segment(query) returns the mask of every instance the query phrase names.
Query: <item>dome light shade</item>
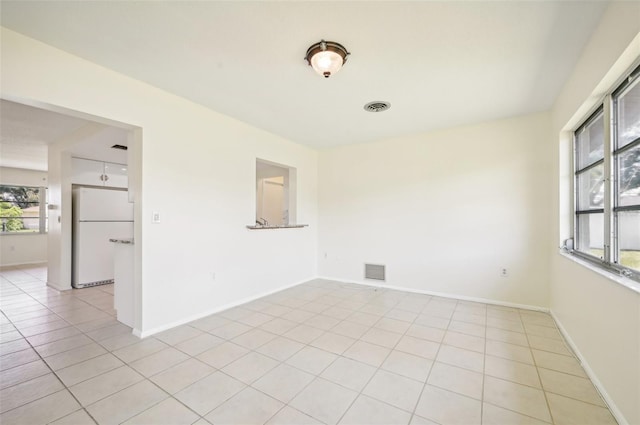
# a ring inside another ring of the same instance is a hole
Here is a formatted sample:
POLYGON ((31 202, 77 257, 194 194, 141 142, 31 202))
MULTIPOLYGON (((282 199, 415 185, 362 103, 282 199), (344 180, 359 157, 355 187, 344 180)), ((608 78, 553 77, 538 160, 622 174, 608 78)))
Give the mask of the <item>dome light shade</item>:
POLYGON ((305 58, 310 66, 319 74, 327 78, 340 70, 350 54, 345 47, 338 43, 330 41, 321 40, 321 41, 311 46, 307 51, 305 58))

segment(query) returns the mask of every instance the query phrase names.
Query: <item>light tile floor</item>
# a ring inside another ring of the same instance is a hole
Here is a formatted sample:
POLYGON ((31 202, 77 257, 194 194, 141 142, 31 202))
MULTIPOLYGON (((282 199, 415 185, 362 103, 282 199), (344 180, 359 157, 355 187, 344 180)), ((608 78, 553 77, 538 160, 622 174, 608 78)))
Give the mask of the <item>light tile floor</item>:
POLYGON ((307 283, 142 340, 131 335, 131 329, 114 320, 112 285, 62 292, 47 287, 45 266, 27 266, 0 269, 1 316, 0 371, 0 421, 3 425, 18 424, 324 424, 612 424, 616 422, 575 357, 568 350, 550 315, 544 313, 320 280, 307 283))

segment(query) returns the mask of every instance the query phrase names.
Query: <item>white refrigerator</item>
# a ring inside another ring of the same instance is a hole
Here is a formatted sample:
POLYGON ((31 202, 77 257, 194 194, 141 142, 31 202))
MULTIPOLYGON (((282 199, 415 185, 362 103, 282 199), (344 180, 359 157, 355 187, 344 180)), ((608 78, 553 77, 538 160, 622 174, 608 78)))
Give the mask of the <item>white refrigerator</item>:
POLYGON ((133 238, 133 203, 128 203, 128 193, 124 190, 105 189, 81 187, 73 189, 72 206, 73 204, 72 283, 73 288, 80 288, 110 283, 114 282, 114 272, 113 245, 108 239, 115 238, 120 239, 133 238))

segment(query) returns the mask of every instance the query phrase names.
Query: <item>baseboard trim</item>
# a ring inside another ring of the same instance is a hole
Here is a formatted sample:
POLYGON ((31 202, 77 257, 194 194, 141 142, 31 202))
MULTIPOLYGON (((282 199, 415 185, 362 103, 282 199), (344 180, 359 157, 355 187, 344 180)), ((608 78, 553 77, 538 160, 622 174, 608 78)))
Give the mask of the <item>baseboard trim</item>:
POLYGON ((373 287, 377 287, 386 289, 395 290, 419 294, 435 296, 465 301, 477 302, 482 303, 501 306, 505 307, 509 307, 548 313, 550 312, 549 308, 539 306, 515 303, 483 298, 464 296, 455 294, 430 291, 407 287, 396 286, 358 281, 353 281, 322 276, 318 276, 317 279, 321 279, 373 287))
POLYGON ((172 328, 200 319, 210 315, 218 313, 256 300, 296 286, 314 279, 313 277, 290 284, 279 287, 273 290, 268 291, 230 303, 176 321, 147 330, 134 329, 132 334, 140 338, 145 338, 172 328))
POLYGON ((51 287, 59 291, 65 291, 73 289, 71 286, 66 287, 62 287, 57 284, 53 282, 47 281, 47 286, 51 287))
POLYGON ((603 385, 587 361, 581 353, 578 347, 572 339, 555 313, 551 309, 550 313, 561 333, 580 362, 583 368, 595 387, 602 397, 605 403, 618 423, 620 425, 629 425, 629 423, 624 416, 608 393, 603 385))
POLYGON ((470 297, 454 294, 431 291, 421 290, 414 288, 377 284, 367 282, 353 281, 324 276, 315 276, 282 286, 270 291, 268 291, 211 309, 164 325, 153 328, 149 330, 133 329, 132 334, 140 338, 145 338, 172 328, 245 304, 287 289, 318 279, 328 280, 337 282, 361 285, 361 286, 374 287, 440 297, 488 304, 550 313, 549 309, 544 307, 522 304, 501 301, 476 297, 470 297))
POLYGON ((14 263, 0 264, 0 268, 9 267, 14 267, 26 265, 46 265, 48 261, 44 260, 38 260, 36 261, 20 262, 14 263))

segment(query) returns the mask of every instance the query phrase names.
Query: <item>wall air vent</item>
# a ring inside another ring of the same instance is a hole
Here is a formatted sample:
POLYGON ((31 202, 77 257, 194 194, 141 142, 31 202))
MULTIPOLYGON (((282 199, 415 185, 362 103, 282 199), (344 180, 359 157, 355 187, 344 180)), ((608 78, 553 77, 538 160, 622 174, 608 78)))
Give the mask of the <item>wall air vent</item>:
POLYGON ((385 281, 385 266, 383 265, 369 264, 365 264, 365 279, 368 279, 385 281))
POLYGON ((114 145, 110 147, 114 149, 124 150, 127 150, 128 148, 128 147, 123 145, 117 144, 114 145))

